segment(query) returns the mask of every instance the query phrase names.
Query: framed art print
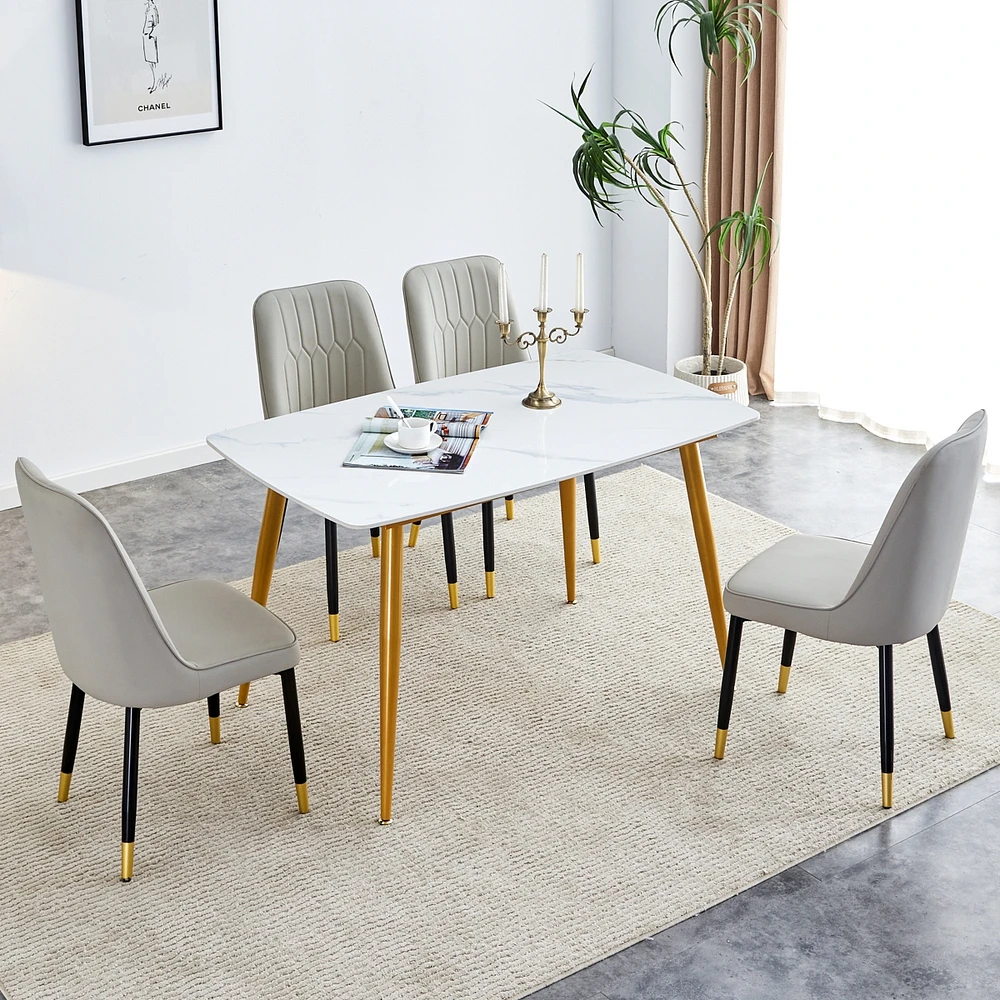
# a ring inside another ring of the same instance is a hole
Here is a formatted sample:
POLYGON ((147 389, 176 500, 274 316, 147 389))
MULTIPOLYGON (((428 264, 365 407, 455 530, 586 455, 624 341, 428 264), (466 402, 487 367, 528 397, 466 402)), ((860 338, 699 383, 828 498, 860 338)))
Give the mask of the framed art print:
POLYGON ((217 0, 76 0, 79 50, 83 143, 91 145, 222 129, 222 121, 217 0))

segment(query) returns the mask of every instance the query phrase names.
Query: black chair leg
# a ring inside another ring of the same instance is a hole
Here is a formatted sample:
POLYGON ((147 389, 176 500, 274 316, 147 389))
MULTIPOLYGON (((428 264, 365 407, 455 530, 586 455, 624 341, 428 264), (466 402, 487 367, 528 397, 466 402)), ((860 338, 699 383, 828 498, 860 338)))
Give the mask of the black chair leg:
POLYGON ((880 719, 881 764, 882 780, 882 808, 891 808, 893 799, 894 739, 893 670, 893 646, 878 646, 879 654, 880 719))
POLYGON ((937 625, 927 636, 934 680, 946 738, 954 739, 954 730, 949 689, 940 635, 937 625))
POLYGON ((495 594, 495 560, 494 515, 493 501, 486 501, 482 505, 483 539, 484 563, 486 587, 486 598, 493 598, 495 594))
POLYGON ((789 630, 785 630, 782 649, 781 660, 777 690, 778 694, 783 694, 787 692, 789 678, 794 652, 796 640, 796 632, 789 630))
POLYGON ((600 538, 595 478, 593 473, 589 473, 584 476, 585 495, 589 529, 592 549, 592 559, 595 564, 600 563, 600 538))
POLYGON ((450 604, 451 609, 457 609, 459 605, 458 596, 457 573, 457 560, 454 530, 454 521, 452 512, 448 512, 441 515, 441 521, 444 552, 450 604))
POLYGON ((720 696, 714 757, 720 760, 724 758, 733 701, 740 647, 743 624, 745 620, 736 616, 731 616, 730 621, 720 696))
POLYGON ((74 684, 71 690, 70 702, 64 739, 61 770, 57 800, 60 803, 68 801, 72 775, 75 763, 85 697, 85 693, 74 684))
POLYGON ((136 820, 140 722, 140 708, 125 708, 122 799, 121 882, 128 882, 132 879, 136 820))
POLYGON ((380 557, 380 528, 376 527, 370 529, 372 555, 375 559, 380 557))
POLYGON ((335 522, 325 520, 326 571, 330 642, 339 642, 339 586, 338 543, 337 526, 335 522))
POLYGON ((514 520, 514 495, 509 495, 505 497, 505 511, 507 520, 514 520))
POLYGON ((289 669, 280 673, 287 731, 299 812, 304 814, 309 812, 309 806, 304 749, 294 669, 289 669))
POLYGON ((410 530, 407 543, 408 547, 413 548, 416 546, 422 521, 418 520, 411 523, 410 530))
POLYGON ((221 713, 220 694, 215 694, 207 698, 210 729, 210 739, 212 744, 220 744, 221 740, 220 717, 221 713))

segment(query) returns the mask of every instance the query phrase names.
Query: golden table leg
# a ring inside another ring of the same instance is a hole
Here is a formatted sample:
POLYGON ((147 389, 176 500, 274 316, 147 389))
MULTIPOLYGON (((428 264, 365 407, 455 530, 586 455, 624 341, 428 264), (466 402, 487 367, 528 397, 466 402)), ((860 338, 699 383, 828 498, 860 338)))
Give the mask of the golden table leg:
POLYGON ((384 528, 381 552, 380 664, 380 804, 379 825, 388 825, 391 821, 394 765, 402 628, 403 548, 403 524, 397 524, 384 528))
POLYGON ((576 478, 560 482, 559 487, 562 525, 567 601, 574 605, 576 598, 576 478))
MULTIPOLYGON (((269 489, 267 493, 258 541, 251 590, 251 599, 260 604, 266 606, 288 499, 269 489)), ((246 705, 250 688, 250 683, 240 684, 237 704, 242 707, 246 705)))
POLYGON ((679 449, 695 536, 714 627, 721 662, 724 662, 727 642, 727 631, 716 549, 698 443, 684 445, 679 449))

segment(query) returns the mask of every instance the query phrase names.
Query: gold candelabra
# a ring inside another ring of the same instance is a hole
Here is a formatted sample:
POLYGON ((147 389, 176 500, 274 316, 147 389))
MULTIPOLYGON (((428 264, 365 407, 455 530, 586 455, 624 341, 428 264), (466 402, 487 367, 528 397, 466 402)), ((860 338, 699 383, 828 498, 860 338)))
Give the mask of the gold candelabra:
POLYGON ((548 345, 564 343, 569 337, 579 333, 588 309, 571 309, 575 322, 575 328, 572 332, 559 326, 547 331, 547 316, 553 311, 549 308, 535 308, 535 312, 538 318, 539 327, 538 331, 525 331, 513 341, 509 339, 511 323, 497 320, 503 343, 525 350, 538 345, 539 379, 538 386, 521 401, 525 407, 536 409, 552 409, 561 405, 561 400, 546 387, 545 380, 545 364, 548 345))

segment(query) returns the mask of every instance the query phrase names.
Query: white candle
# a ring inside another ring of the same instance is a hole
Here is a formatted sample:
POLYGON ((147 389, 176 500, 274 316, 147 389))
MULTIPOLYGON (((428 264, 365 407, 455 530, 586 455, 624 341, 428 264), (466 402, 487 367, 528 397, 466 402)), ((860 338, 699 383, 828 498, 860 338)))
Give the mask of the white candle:
POLYGON ((578 253, 576 259, 576 294, 575 311, 580 312, 584 311, 584 272, 583 253, 578 253))
POLYGON ((507 287, 507 279, 505 265, 501 262, 499 273, 498 302, 498 317, 500 322, 505 324, 509 322, 508 292, 507 287))
POLYGON ((547 307, 548 281, 548 265, 547 254, 544 252, 541 256, 539 299, 538 311, 545 311, 547 307))

